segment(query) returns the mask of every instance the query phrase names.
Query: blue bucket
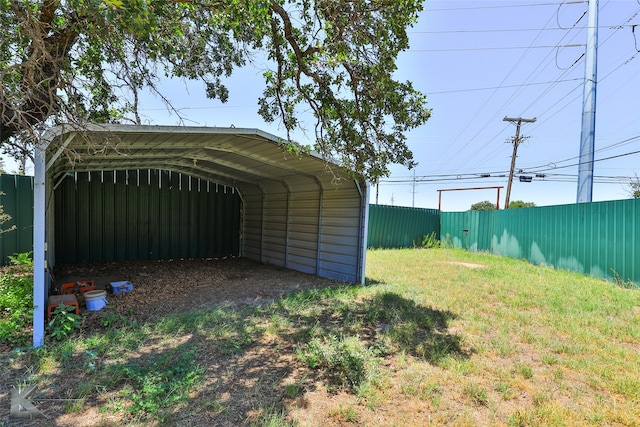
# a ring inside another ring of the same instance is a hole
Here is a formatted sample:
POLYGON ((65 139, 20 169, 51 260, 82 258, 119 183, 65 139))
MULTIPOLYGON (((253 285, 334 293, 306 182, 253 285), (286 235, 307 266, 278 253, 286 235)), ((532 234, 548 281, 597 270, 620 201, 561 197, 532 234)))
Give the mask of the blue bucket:
POLYGON ((84 293, 86 304, 87 309, 91 311, 96 311, 100 310, 105 307, 107 303, 106 296, 106 291, 102 290, 96 290, 94 291, 90 291, 84 293))

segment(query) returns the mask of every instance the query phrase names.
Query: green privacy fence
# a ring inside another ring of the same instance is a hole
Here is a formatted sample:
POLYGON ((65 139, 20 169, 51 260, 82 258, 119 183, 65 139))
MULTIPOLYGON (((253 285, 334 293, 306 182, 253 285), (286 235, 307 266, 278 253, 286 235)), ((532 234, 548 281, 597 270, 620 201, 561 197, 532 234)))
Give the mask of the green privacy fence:
POLYGON ((437 237, 440 233, 440 211, 433 209, 412 208, 371 204, 369 208, 368 248, 403 248, 421 245, 424 236, 434 233, 437 237))
POLYGON ((526 259, 535 264, 545 264, 611 280, 617 275, 622 279, 640 283, 640 199, 612 201, 495 211, 472 211, 441 214, 441 238, 454 246, 474 251, 486 251, 510 257, 526 259))
POLYGON ((4 213, 11 218, 0 225, 0 265, 5 265, 9 263, 8 257, 16 253, 23 253, 32 251, 33 245, 33 177, 0 174, 0 204, 3 208, 4 213))
POLYGON ((67 175, 55 193, 55 209, 56 261, 61 263, 145 259, 202 258, 240 255, 240 220, 241 200, 235 189, 177 173, 155 170, 133 170, 129 171, 92 172, 74 173, 67 175))

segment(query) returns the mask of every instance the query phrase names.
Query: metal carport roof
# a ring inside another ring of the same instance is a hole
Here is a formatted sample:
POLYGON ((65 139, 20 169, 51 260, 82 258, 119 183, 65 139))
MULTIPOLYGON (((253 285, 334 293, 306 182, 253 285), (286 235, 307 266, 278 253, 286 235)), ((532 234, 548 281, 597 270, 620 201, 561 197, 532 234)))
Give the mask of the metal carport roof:
POLYGON ((346 178, 336 165, 328 163, 315 153, 297 155, 283 148, 285 140, 256 129, 204 127, 148 126, 107 124, 82 127, 60 126, 53 129, 44 138, 46 143, 35 148, 34 214, 34 346, 42 345, 44 338, 44 307, 49 286, 48 268, 56 263, 52 243, 55 239, 51 217, 51 199, 56 187, 68 173, 113 170, 156 169, 167 170, 236 188, 247 208, 244 214, 244 235, 243 255, 253 259, 323 276, 359 282, 364 282, 369 186, 346 178), (68 153, 77 153, 77 160, 70 163, 68 153), (270 222, 278 222, 277 226, 270 227, 270 222))

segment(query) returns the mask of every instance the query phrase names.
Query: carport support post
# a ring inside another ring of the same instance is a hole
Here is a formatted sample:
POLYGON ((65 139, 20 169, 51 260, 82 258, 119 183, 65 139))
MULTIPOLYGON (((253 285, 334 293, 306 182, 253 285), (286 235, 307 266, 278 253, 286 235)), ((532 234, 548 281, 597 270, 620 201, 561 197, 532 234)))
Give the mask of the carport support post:
POLYGON ((38 347, 44 344, 45 320, 44 316, 45 310, 45 275, 46 271, 45 260, 45 217, 46 203, 45 180, 46 175, 45 152, 45 147, 35 143, 34 154, 34 230, 33 244, 34 274, 33 303, 34 307, 33 322, 33 346, 38 347))

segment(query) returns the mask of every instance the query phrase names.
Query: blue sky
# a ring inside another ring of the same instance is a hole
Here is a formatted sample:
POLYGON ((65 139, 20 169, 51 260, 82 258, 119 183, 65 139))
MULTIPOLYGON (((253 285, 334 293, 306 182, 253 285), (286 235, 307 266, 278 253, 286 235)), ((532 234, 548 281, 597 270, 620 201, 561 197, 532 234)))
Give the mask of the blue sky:
MULTIPOLYGON (((379 184, 378 203, 433 208, 438 206, 438 189, 445 189, 502 185, 501 206, 504 201, 515 127, 503 117, 537 118, 536 123, 523 123, 521 133, 528 137, 519 147, 516 169, 535 178, 529 184, 514 180, 510 200, 532 201, 540 206, 575 203, 577 188, 577 165, 581 130, 585 48, 588 2, 566 3, 551 0, 471 1, 427 1, 418 22, 410 31, 411 49, 400 56, 396 75, 399 80, 411 80, 416 88, 426 94, 433 115, 427 123, 410 133, 408 142, 419 164, 415 171, 392 165, 392 175, 379 184), (536 173, 545 174, 545 178, 536 178, 536 173), (489 178, 480 178, 480 174, 491 174, 489 178)), ((636 173, 640 176, 640 153, 628 154, 640 149, 640 0, 599 0, 598 81, 593 201, 627 198, 625 182, 636 173)), ((265 124, 257 113, 257 100, 263 87, 261 70, 247 67, 236 71, 227 83, 231 92, 227 105, 205 98, 202 84, 168 80, 162 84, 163 92, 181 112, 183 119, 168 113, 158 98, 146 95, 141 107, 144 122, 150 124, 179 124, 202 126, 229 126, 259 128, 282 137, 285 132, 276 124, 265 124)), ((473 202, 497 199, 495 190, 443 192, 442 209, 448 211, 467 210, 473 202)), ((312 133, 297 132, 296 136, 302 143, 311 143, 312 133)), ((376 198, 376 189, 372 188, 372 203, 376 198)))

